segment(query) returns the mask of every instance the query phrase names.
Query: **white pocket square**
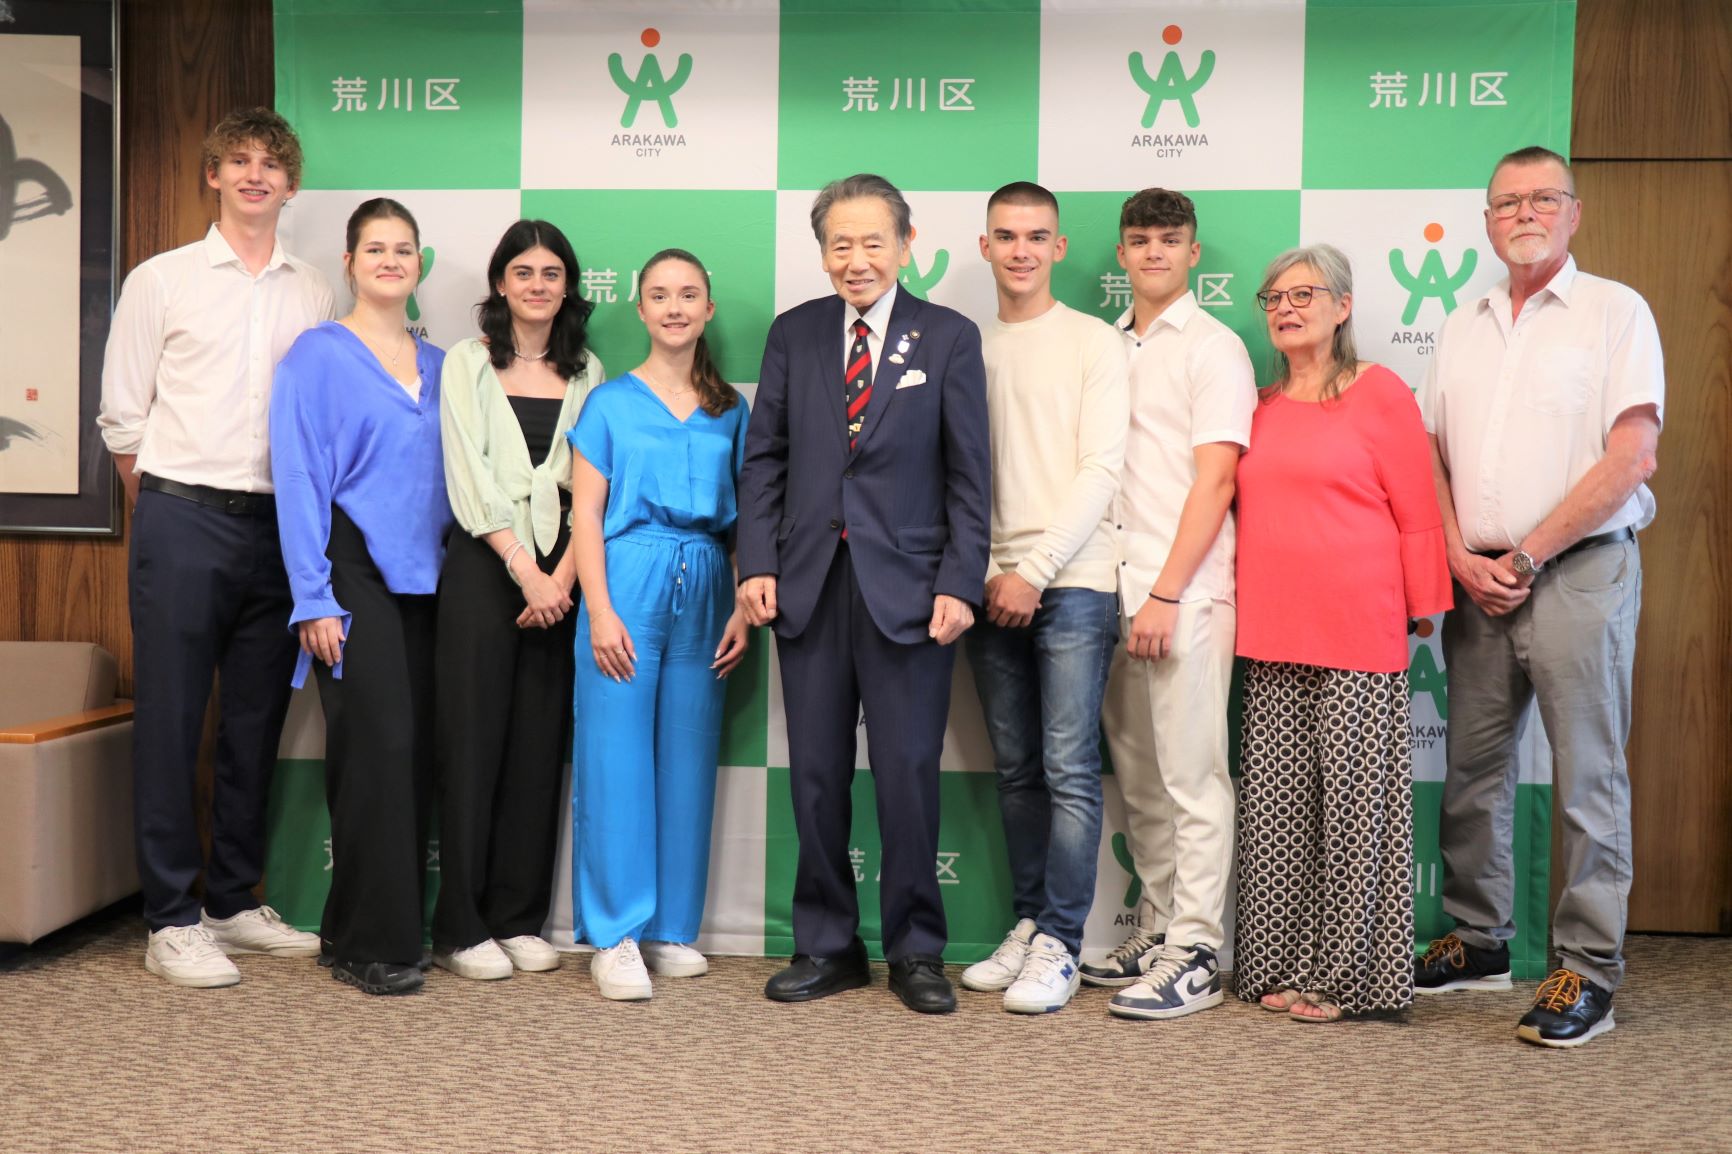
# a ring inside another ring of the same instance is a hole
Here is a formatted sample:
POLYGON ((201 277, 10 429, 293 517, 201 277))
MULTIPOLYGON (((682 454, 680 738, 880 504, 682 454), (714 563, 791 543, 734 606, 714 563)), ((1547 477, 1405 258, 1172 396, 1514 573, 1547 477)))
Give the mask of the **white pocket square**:
POLYGON ((916 386, 926 383, 927 378, 923 370, 914 369, 907 372, 903 375, 896 386, 897 390, 916 386))

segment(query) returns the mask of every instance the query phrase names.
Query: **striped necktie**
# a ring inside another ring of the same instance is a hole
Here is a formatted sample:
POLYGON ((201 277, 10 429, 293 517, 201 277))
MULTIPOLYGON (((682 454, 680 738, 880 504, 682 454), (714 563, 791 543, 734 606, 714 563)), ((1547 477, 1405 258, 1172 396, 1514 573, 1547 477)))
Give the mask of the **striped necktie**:
POLYGON ((854 340, 850 350, 845 376, 845 393, 850 451, 854 449, 863 424, 864 414, 871 397, 872 387, 872 364, 868 338, 870 330, 863 318, 857 318, 853 328, 854 340))

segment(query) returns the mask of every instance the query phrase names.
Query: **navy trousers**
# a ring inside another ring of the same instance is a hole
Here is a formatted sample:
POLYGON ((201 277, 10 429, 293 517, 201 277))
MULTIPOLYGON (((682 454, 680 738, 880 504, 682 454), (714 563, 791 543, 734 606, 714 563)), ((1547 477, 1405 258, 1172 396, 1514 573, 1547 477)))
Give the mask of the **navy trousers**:
POLYGON ((274 516, 237 515, 153 490, 143 490, 133 513, 129 560, 129 603, 134 646, 135 704, 133 739, 135 838, 145 917, 150 930, 197 922, 201 903, 194 890, 201 868, 205 875, 203 905, 214 918, 229 917, 258 905, 251 892, 263 875, 267 801, 298 645, 287 624, 293 607, 274 516), (220 713, 211 804, 211 843, 208 864, 200 841, 195 806, 196 768, 206 709, 218 672, 220 713))
POLYGON ((795 952, 820 957, 836 957, 849 951, 858 929, 858 904, 849 846, 857 725, 863 706, 882 848, 880 883, 883 951, 890 962, 914 955, 940 955, 947 941, 947 924, 935 873, 939 825, 939 763, 949 705, 954 649, 926 641, 911 646, 890 641, 876 626, 862 597, 846 544, 839 546, 809 624, 799 637, 777 639, 790 749, 792 802, 799 843, 793 909, 795 952))

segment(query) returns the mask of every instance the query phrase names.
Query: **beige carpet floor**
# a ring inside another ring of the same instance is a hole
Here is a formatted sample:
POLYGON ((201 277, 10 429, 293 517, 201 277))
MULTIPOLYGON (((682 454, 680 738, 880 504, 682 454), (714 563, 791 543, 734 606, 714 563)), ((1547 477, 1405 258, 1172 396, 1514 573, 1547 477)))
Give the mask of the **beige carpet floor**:
POLYGON ((1171 1023, 1127 1023, 1108 1017, 1105 992, 1086 989, 1064 1012, 1032 1020, 1002 1013, 996 997, 964 992, 958 1014, 924 1019, 901 1009, 883 983, 807 1006, 774 1006, 759 995, 775 960, 720 958, 704 979, 660 981, 651 1003, 611 1004, 598 997, 581 958, 553 973, 478 984, 435 971, 419 996, 369 999, 305 961, 241 958, 242 984, 219 992, 174 989, 142 969, 143 925, 130 913, 109 912, 0 962, 0 1152, 287 1151, 827 1151, 918 1152, 1393 1151, 1732 1151, 1732 939, 1636 937, 1629 942, 1630 979, 1616 1000, 1618 1029, 1580 1050, 1557 1053, 1518 1043, 1512 1033, 1535 988, 1426 998, 1405 1020, 1305 1026, 1236 1002, 1171 1023))

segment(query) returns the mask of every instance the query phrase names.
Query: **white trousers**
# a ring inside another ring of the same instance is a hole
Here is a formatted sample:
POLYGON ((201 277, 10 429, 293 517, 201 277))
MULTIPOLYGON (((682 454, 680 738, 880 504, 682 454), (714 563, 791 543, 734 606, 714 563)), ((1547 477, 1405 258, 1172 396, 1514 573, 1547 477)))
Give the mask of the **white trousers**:
POLYGON ((1228 704, 1236 637, 1236 609, 1226 602, 1204 600, 1181 604, 1170 655, 1152 662, 1130 659, 1126 646, 1132 621, 1121 614, 1120 641, 1114 656, 1103 711, 1104 731, 1124 802, 1129 848, 1142 889, 1138 921, 1178 946, 1204 945, 1217 952, 1223 947, 1225 904, 1234 846, 1234 793, 1228 769, 1228 704))

